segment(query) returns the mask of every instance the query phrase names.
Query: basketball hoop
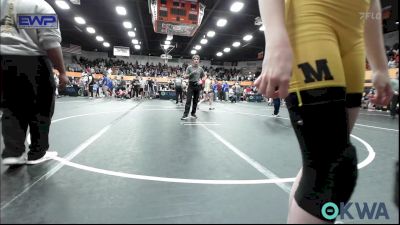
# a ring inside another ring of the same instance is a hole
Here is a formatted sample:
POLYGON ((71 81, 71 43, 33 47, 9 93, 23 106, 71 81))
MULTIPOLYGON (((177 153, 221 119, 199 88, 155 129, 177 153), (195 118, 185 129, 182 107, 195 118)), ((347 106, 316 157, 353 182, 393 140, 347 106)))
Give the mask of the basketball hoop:
POLYGON ((164 58, 165 63, 168 63, 168 59, 172 59, 172 56, 168 54, 176 47, 176 46, 172 44, 163 44, 161 43, 160 45, 165 54, 163 54, 160 56, 163 60, 164 58))

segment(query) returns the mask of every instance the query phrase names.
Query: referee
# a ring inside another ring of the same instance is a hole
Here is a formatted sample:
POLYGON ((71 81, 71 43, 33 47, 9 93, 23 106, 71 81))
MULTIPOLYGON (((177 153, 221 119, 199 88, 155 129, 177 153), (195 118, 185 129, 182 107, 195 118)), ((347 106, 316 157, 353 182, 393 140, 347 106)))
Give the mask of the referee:
POLYGON ((191 115, 193 118, 197 118, 196 114, 196 110, 199 98, 201 88, 202 88, 202 79, 204 75, 204 71, 199 65, 200 60, 200 56, 195 54, 192 58, 192 65, 188 66, 185 73, 184 78, 189 78, 189 84, 186 97, 186 101, 185 110, 181 120, 186 120, 188 117, 193 97, 193 104, 192 108, 191 115))

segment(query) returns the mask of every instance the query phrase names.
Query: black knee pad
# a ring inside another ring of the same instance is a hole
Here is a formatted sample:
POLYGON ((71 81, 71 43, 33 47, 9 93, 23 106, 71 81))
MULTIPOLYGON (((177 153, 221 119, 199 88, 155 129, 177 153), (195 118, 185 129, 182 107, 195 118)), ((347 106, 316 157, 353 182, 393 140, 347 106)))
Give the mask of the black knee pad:
POLYGON ((354 146, 349 145, 343 153, 343 155, 334 161, 328 166, 321 165, 316 168, 303 168, 303 174, 298 188, 295 194, 296 201, 301 208, 316 217, 322 220, 333 222, 334 220, 330 220, 324 217, 321 210, 326 203, 330 202, 334 203, 339 207, 341 203, 346 204, 349 200, 355 188, 358 175, 356 152, 354 146))
POLYGON ((314 216, 326 221, 332 221, 325 218, 321 211, 325 203, 332 202, 340 206, 341 202, 346 203, 348 202, 355 188, 358 172, 356 151, 354 146, 350 142, 347 124, 346 103, 344 96, 344 92, 337 92, 338 89, 329 89, 311 92, 303 92, 303 103, 301 107, 296 100, 297 96, 292 94, 287 100, 287 103, 292 125, 298 140, 302 154, 303 168, 303 173, 297 190, 295 194, 295 199, 299 206, 306 211, 314 216), (317 102, 311 102, 311 96, 318 96, 317 102))
POLYGON ((356 148, 351 144, 350 144, 343 153, 343 157, 338 161, 339 165, 336 172, 335 171, 336 177, 335 175, 334 181, 336 185, 334 185, 334 193, 337 195, 333 195, 333 200, 340 204, 341 202, 346 203, 348 202, 355 188, 358 174, 356 148))

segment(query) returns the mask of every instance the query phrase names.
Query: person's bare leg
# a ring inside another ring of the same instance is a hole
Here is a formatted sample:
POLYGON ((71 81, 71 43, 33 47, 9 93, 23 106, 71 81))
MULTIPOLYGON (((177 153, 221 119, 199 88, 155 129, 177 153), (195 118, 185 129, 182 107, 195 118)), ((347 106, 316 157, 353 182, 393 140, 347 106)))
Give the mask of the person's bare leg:
POLYGON ((205 101, 203 100, 205 99, 201 99, 198 103, 197 105, 197 109, 199 109, 200 104, 205 101))
POLYGON ((209 103, 209 107, 212 108, 213 94, 211 93, 209 93, 208 96, 209 103))
POLYGON ((297 204, 296 200, 293 200, 290 209, 290 213, 288 216, 287 223, 290 224, 332 224, 332 222, 325 221, 318 218, 312 215, 304 210, 297 204))
POLYGON ((294 195, 298 187, 300 179, 301 179, 302 173, 302 168, 300 168, 300 170, 297 175, 293 184, 291 190, 289 197, 289 205, 288 210, 289 208, 289 213, 290 215, 290 210, 294 197, 294 195))
POLYGON ((356 107, 352 108, 346 108, 348 116, 348 129, 350 135, 351 133, 353 128, 358 117, 360 109, 359 107, 356 107))

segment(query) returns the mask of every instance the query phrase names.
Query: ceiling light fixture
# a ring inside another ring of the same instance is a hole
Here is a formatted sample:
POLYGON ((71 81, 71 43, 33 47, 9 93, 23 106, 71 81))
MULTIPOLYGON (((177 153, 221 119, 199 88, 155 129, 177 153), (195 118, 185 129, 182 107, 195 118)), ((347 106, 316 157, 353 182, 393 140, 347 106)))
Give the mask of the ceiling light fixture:
POLYGON ((132 23, 128 21, 124 21, 126 22, 123 22, 123 26, 128 29, 132 28, 132 23))
POLYGON ((70 6, 65 1, 61 0, 56 0, 55 2, 59 8, 62 8, 60 9, 66 10, 70 9, 70 6))
POLYGON ((88 32, 92 34, 95 33, 95 29, 92 27, 88 27, 86 28, 87 32, 88 32))
POLYGON ((204 38, 199 42, 202 44, 207 44, 208 42, 208 40, 204 38))
POLYGON ((225 19, 220 19, 218 20, 216 25, 219 27, 223 27, 227 24, 227 20, 225 19))
POLYGON ((240 2, 236 2, 232 4, 230 8, 230 11, 234 12, 238 12, 243 8, 244 4, 245 3, 240 2))
POLYGON ((104 41, 104 38, 101 36, 96 36, 96 40, 99 41, 104 41))
POLYGON ((226 49, 225 47, 223 51, 227 53, 230 52, 231 49, 227 47, 226 49))
POLYGON ((216 33, 213 31, 209 31, 207 34, 208 37, 214 37, 216 33))
POLYGON ((79 24, 84 24, 87 22, 81 17, 74 17, 74 20, 79 24))
POLYGON ((251 35, 245 35, 243 38, 244 41, 249 41, 254 37, 251 35))
POLYGON ((235 42, 231 45, 234 47, 238 47, 242 44, 239 42, 235 42))
POLYGON ((121 6, 116 6, 116 8, 115 8, 117 12, 117 14, 122 15, 126 15, 127 13, 125 7, 121 6))
POLYGON ((137 36, 136 35, 134 31, 128 31, 128 36, 133 37, 137 36))

